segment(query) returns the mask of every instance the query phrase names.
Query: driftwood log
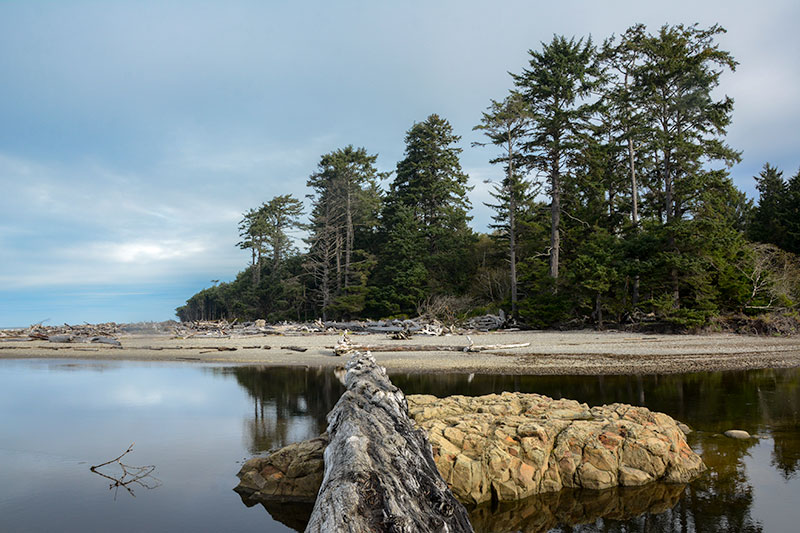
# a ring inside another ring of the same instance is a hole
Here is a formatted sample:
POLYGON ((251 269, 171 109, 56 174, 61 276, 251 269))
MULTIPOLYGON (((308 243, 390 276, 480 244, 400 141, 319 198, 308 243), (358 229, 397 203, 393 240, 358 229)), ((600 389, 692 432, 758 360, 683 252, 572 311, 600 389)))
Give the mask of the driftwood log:
POLYGON ((326 533, 331 532, 473 532, 466 510, 455 498, 437 470, 426 434, 408 417, 408 407, 404 394, 388 380, 384 369, 377 364, 370 353, 359 353, 353 355, 346 367, 345 384, 347 389, 328 416, 330 442, 324 453, 325 473, 306 532, 326 533))
POLYGON ((480 345, 475 345, 471 338, 467 336, 469 343, 467 346, 457 346, 442 344, 429 345, 395 344, 387 345, 383 344, 371 345, 354 344, 346 331, 333 349, 336 356, 349 355, 355 352, 435 352, 444 351, 455 352, 474 353, 492 350, 504 350, 529 347, 531 342, 506 344, 480 345))

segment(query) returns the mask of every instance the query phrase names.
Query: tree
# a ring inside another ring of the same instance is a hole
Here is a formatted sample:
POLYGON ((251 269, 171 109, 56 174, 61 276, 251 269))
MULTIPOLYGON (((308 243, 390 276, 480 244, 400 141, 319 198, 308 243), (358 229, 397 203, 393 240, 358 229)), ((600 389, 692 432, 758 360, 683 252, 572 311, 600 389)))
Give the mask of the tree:
MULTIPOLYGON (((640 125, 641 115, 635 104, 633 89, 636 71, 642 66, 643 54, 641 48, 641 43, 645 35, 645 26, 641 23, 627 29, 616 43, 614 36, 604 42, 598 58, 602 74, 603 88, 601 92, 602 104, 601 118, 605 118, 605 128, 609 134, 609 144, 617 146, 624 145, 627 153, 627 167, 630 184, 630 202, 631 224, 634 232, 638 232, 640 228, 640 179, 636 171, 641 165, 641 156, 638 149, 644 142, 640 125)), ((638 306, 640 277, 634 272, 631 290, 631 307, 638 306)))
POLYGON ((301 229, 305 226, 299 219, 303 214, 303 207, 302 202, 291 195, 281 195, 275 197, 261 206, 260 211, 264 221, 264 235, 263 242, 268 249, 272 259, 273 271, 276 275, 280 272, 283 262, 293 247, 289 232, 295 229, 301 229))
POLYGON ((314 280, 313 286, 324 320, 335 305, 340 305, 337 314, 360 312, 363 307, 363 299, 366 289, 367 268, 373 263, 365 241, 376 226, 380 200, 377 184, 379 174, 375 166, 377 155, 369 155, 364 148, 355 148, 350 145, 321 156, 317 171, 309 177, 307 184, 314 192, 309 195, 313 203, 310 226, 308 268, 314 280), (348 301, 343 307, 342 298, 348 301))
POLYGON ((784 224, 783 206, 787 193, 787 185, 783 178, 783 173, 766 162, 761 172, 755 177, 756 187, 759 193, 759 200, 758 205, 754 210, 748 229, 748 235, 752 240, 764 243, 770 243, 783 246, 786 234, 786 228, 784 224))
POLYGON ((246 212, 239 224, 239 233, 242 240, 237 245, 243 249, 250 249, 252 253, 251 267, 254 287, 260 285, 261 279, 262 261, 265 255, 271 256, 274 273, 278 273, 281 263, 292 247, 290 238, 287 232, 293 229, 299 229, 304 227, 299 218, 303 213, 303 207, 301 202, 290 195, 275 196, 268 202, 263 204, 258 208, 251 209, 246 212))
POLYGON ((787 187, 787 192, 783 207, 782 212, 786 233, 784 247, 787 251, 800 255, 800 171, 789 180, 787 187))
POLYGON ((262 260, 262 256, 264 252, 264 236, 266 232, 266 222, 261 209, 252 208, 243 214, 243 218, 239 223, 239 235, 242 240, 236 245, 242 249, 251 249, 251 262, 252 284, 255 288, 260 282, 260 277, 262 260))
POLYGON ((672 308, 680 308, 681 270, 683 259, 678 234, 687 234, 687 229, 681 227, 701 203, 703 192, 726 178, 725 170, 709 168, 710 163, 721 161, 728 167, 740 160, 740 154, 725 144, 723 139, 731 118, 733 100, 727 96, 715 101, 712 94, 724 69, 735 70, 736 64, 730 53, 720 50, 714 39, 726 30, 716 25, 708 29, 682 25, 672 26, 664 25, 656 35, 643 36, 637 42, 637 49, 644 55, 644 61, 635 71, 634 97, 642 112, 641 119, 645 125, 652 168, 657 217, 664 223, 666 241, 664 258, 669 262, 672 308))
POLYGON ((483 113, 481 123, 472 129, 482 131, 489 139, 489 143, 472 143, 482 147, 490 143, 501 148, 502 154, 489 161, 493 164, 503 164, 505 176, 492 194, 499 204, 485 204, 494 209, 496 213, 492 227, 500 231, 500 237, 507 239, 511 301, 511 316, 515 319, 519 318, 518 311, 517 256, 517 234, 520 211, 532 198, 530 181, 526 180, 520 173, 523 168, 522 151, 531 127, 531 118, 525 102, 519 93, 513 92, 501 102, 492 100, 487 112, 483 113))
MULTIPOLYGON (((466 214, 469 208, 467 176, 461 169, 459 158, 461 150, 455 145, 461 138, 454 134, 448 121, 433 114, 424 121, 413 125, 407 133, 405 156, 397 165, 396 175, 387 195, 382 217, 382 270, 375 279, 375 286, 385 286, 385 293, 406 293, 425 297, 435 293, 464 292, 471 273, 464 266, 462 259, 474 236, 466 223, 471 218, 466 214), (404 287, 402 283, 421 282, 418 273, 420 263, 427 273, 424 286, 404 287), (399 272, 390 263, 407 264, 407 270, 399 272), (398 250, 391 247, 399 242, 405 243, 398 250)), ((402 313, 413 312, 418 302, 412 307, 406 297, 402 302, 395 301, 402 313)), ((384 301, 390 304, 392 297, 380 297, 384 301)))
MULTIPOLYGON (((591 106, 580 103, 596 85, 596 71, 593 65, 595 50, 590 38, 586 42, 555 35, 549 44, 542 43, 542 52, 530 50, 529 67, 519 75, 512 75, 517 88, 527 104, 533 117, 533 128, 526 149, 529 165, 547 177, 550 198, 551 230, 549 257, 549 276, 557 281, 559 274, 559 260, 562 180, 571 169, 570 162, 580 148, 579 134, 590 115, 591 106)), ((553 289, 558 289, 555 283, 553 289)))

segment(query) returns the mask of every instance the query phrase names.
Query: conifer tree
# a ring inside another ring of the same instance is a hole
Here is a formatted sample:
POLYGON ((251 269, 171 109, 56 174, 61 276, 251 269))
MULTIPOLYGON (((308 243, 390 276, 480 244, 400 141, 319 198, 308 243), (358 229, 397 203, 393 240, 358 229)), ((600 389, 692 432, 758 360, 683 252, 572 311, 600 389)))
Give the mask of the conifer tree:
POLYGON ((380 202, 377 184, 379 174, 375 166, 377 155, 369 155, 364 148, 355 148, 351 145, 321 156, 317 171, 309 177, 307 185, 314 191, 309 195, 313 204, 311 218, 307 267, 313 279, 312 287, 324 320, 332 312, 338 316, 360 313, 363 308, 367 277, 373 261, 366 247, 367 235, 375 229, 380 202))
POLYGON ((382 271, 375 280, 386 289, 380 299, 389 306, 375 312, 408 313, 415 311, 406 297, 400 302, 390 295, 406 293, 421 296, 463 291, 469 279, 470 273, 463 263, 464 254, 473 238, 467 223, 470 218, 466 213, 469 208, 467 176, 462 170, 459 159, 461 148, 455 146, 461 138, 454 134, 448 121, 434 114, 422 122, 414 124, 406 135, 405 157, 397 165, 396 174, 386 198, 382 219, 382 271), (417 275, 421 264, 427 274, 424 281, 417 275), (406 266, 401 273, 397 265, 389 266, 390 262, 406 266))
POLYGON ((555 280, 559 277, 560 225, 562 211, 561 200, 564 179, 570 177, 572 159, 581 148, 580 133, 591 113, 591 107, 582 101, 596 85, 596 71, 593 65, 595 50, 590 39, 577 41, 560 36, 555 36, 550 43, 543 43, 541 51, 530 50, 529 66, 519 75, 513 75, 515 84, 528 106, 533 118, 533 127, 526 149, 529 165, 547 177, 550 200, 551 230, 549 257, 549 276, 555 280))
POLYGON ((637 43, 644 57, 643 63, 635 72, 635 99, 642 112, 651 160, 654 212, 663 225, 665 241, 662 258, 669 275, 671 307, 676 310, 681 304, 681 286, 694 290, 697 280, 693 271, 695 264, 682 250, 681 235, 691 235, 692 216, 698 214, 703 206, 703 192, 711 189, 727 187, 728 176, 725 168, 711 168, 710 164, 718 160, 728 166, 740 160, 740 154, 724 143, 724 136, 731 119, 733 100, 727 96, 715 101, 712 94, 724 69, 734 70, 737 64, 729 53, 719 49, 714 38, 726 30, 716 25, 708 29, 681 25, 665 26, 655 35, 646 35, 637 43))
MULTIPOLYGON (((505 176, 499 185, 495 185, 495 189, 492 195, 498 202, 497 204, 485 204, 495 210, 496 214, 493 218, 495 223, 491 227, 500 231, 499 236, 507 241, 510 285, 511 315, 514 319, 519 318, 518 310, 517 247, 519 223, 524 210, 535 195, 531 190, 531 182, 523 177, 524 168, 523 149, 531 127, 531 118, 526 104, 519 93, 512 92, 503 102, 492 101, 488 111, 483 113, 481 124, 477 125, 474 129, 483 131, 492 144, 502 149, 502 153, 489 161, 493 164, 503 164, 505 176)), ((490 143, 474 143, 475 145, 484 146, 490 143)))
POLYGON ((759 195, 758 206, 754 209, 752 219, 748 228, 748 235, 752 240, 764 243, 771 243, 783 247, 786 234, 786 228, 784 223, 783 206, 787 193, 787 185, 783 178, 783 172, 766 162, 759 175, 754 178, 759 195))

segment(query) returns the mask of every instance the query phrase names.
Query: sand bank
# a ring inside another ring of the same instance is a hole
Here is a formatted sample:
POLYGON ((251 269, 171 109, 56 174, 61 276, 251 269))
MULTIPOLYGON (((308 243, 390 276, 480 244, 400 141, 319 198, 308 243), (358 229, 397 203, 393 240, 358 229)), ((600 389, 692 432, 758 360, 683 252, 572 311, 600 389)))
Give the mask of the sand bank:
MULTIPOLYGON (((501 332, 472 335, 472 340, 479 345, 529 343, 528 347, 475 353, 449 352, 405 352, 375 353, 376 360, 390 371, 544 374, 637 374, 795 367, 800 366, 800 337, 760 337, 729 334, 685 335, 651 335, 616 332, 579 331, 559 332, 524 331, 520 332, 501 332)), ((176 339, 166 335, 124 335, 119 338, 123 348, 92 344, 64 344, 41 341, 0 341, 0 358, 52 358, 65 359, 204 362, 274 366, 342 366, 347 358, 333 356, 333 349, 339 335, 309 334, 249 337, 176 339)), ((392 340, 383 334, 353 335, 353 341, 361 344, 398 346, 415 344, 468 346, 467 335, 434 337, 416 336, 409 340, 392 340)))

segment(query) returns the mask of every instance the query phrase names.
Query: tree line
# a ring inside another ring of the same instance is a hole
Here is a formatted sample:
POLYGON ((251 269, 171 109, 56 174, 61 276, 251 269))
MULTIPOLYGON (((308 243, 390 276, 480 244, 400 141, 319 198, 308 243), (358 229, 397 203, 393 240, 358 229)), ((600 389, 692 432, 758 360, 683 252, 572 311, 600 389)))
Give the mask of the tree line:
POLYGON ((251 263, 233 281, 202 290, 176 311, 181 320, 225 318, 291 320, 391 317, 424 314, 455 316, 503 307, 515 321, 534 327, 656 319, 684 329, 702 326, 720 314, 796 313, 800 292, 800 271, 795 254, 800 253, 800 172, 786 182, 780 171, 767 163, 755 182, 761 198, 757 206, 735 187, 728 173, 741 154, 724 142, 732 118, 733 99, 715 95, 722 73, 736 70, 737 62, 715 42, 723 28, 676 25, 650 32, 640 24, 601 42, 557 36, 529 53, 528 64, 511 77, 512 86, 503 99, 491 101, 475 128, 485 135, 474 145, 491 148, 499 178, 493 185, 493 222, 488 233, 476 233, 469 227, 470 187, 460 164, 460 139, 448 121, 434 113, 406 131, 404 156, 391 174, 377 171, 377 155, 350 145, 323 155, 307 182, 311 211, 304 221, 302 201, 289 195, 278 196, 243 215, 238 246, 251 252, 251 263), (306 251, 297 251, 290 234, 304 230, 306 251))

